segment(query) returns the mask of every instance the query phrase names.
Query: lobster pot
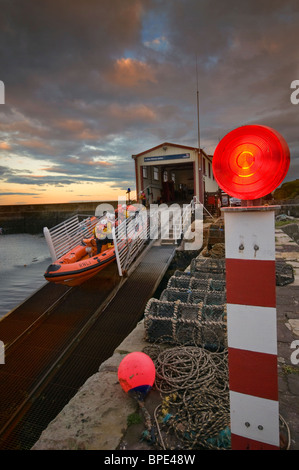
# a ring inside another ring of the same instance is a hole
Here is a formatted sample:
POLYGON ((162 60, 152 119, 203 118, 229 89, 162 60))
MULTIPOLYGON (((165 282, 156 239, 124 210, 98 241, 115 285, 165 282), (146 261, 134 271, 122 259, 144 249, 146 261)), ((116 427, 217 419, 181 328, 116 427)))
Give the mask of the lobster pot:
POLYGON ((203 303, 204 306, 204 304, 206 296, 206 292, 204 292, 200 290, 193 290, 195 291, 189 292, 188 302, 192 304, 199 304, 203 303))
POLYGON ((203 290, 211 292, 212 291, 218 291, 225 292, 226 286, 225 279, 221 280, 207 277, 203 279, 201 278, 195 277, 188 275, 190 276, 181 277, 173 276, 168 280, 167 288, 173 288, 193 290, 203 290))
POLYGON ((216 291, 225 292, 226 290, 226 284, 225 280, 217 280, 212 278, 210 281, 209 287, 209 291, 216 291))
POLYGON ((224 260, 216 259, 192 259, 189 272, 176 270, 169 280, 159 299, 150 299, 145 309, 145 328, 147 341, 152 342, 201 346, 212 351, 221 350, 227 348, 226 319, 226 291, 225 268, 224 260))
POLYGON ((191 261, 190 268, 190 272, 192 276, 193 276, 195 272, 205 273, 209 273, 211 276, 215 274, 220 274, 224 275, 225 273, 225 261, 224 259, 210 258, 204 259, 200 258, 196 258, 191 261))
POLYGON ((205 300, 205 305, 222 305, 226 303, 226 296, 225 292, 219 292, 215 291, 213 292, 209 291, 206 293, 205 300))
POLYGON ((197 289, 192 290, 188 289, 167 288, 163 290, 160 296, 160 300, 165 301, 173 302, 178 301, 185 303, 191 303, 198 304, 202 302, 204 306, 205 305, 222 305, 226 303, 226 296, 225 291, 220 292, 216 291, 203 290, 197 289))
POLYGON ((225 281, 225 272, 221 273, 213 273, 197 271, 193 271, 191 276, 191 271, 182 271, 176 270, 173 275, 170 279, 175 278, 181 278, 185 279, 192 277, 198 279, 209 279, 213 278, 213 280, 220 280, 225 281))
MULTIPOLYGON (((168 288, 163 290, 160 296, 160 300, 162 301, 171 302, 175 302, 180 301, 184 303, 190 303, 189 301, 190 293, 185 289, 168 288)), ((204 298, 204 293, 203 296, 204 298)))
POLYGON ((222 322, 226 323, 227 319, 226 312, 226 304, 216 305, 212 304, 214 305, 204 305, 202 309, 202 319, 205 321, 210 322, 208 321, 215 322, 222 322))
POLYGON ((163 301, 151 298, 148 302, 145 309, 144 316, 144 323, 147 341, 151 342, 166 343, 173 343, 174 335, 174 324, 176 320, 176 304, 172 302, 163 301))
POLYGON ((193 277, 189 276, 190 277, 178 277, 172 276, 169 280, 167 286, 167 287, 171 288, 175 288, 182 289, 182 288, 191 289, 193 288, 199 290, 207 290, 209 285, 209 281, 210 281, 208 278, 204 279, 197 279, 193 277))
POLYGON ((183 288, 188 289, 190 284, 191 278, 189 274, 188 276, 184 276, 180 277, 173 276, 168 280, 167 287, 172 288, 183 288))
POLYGON ((208 292, 218 291, 221 292, 225 292, 226 288, 226 284, 225 280, 217 280, 213 278, 203 279, 202 279, 195 277, 191 277, 190 281, 189 286, 188 286, 190 290, 205 290, 208 292))
MULTIPOLYGON (((182 296, 183 292, 170 292, 172 289, 166 289, 160 299, 150 299, 146 306, 145 310, 144 323, 147 341, 153 343, 161 343, 191 345, 201 346, 212 351, 221 350, 227 347, 226 326, 226 305, 206 305, 203 300, 196 303, 188 303, 176 298, 176 300, 166 300, 176 294, 177 297, 182 296)), ((205 299, 205 293, 201 292, 198 298, 205 299)))

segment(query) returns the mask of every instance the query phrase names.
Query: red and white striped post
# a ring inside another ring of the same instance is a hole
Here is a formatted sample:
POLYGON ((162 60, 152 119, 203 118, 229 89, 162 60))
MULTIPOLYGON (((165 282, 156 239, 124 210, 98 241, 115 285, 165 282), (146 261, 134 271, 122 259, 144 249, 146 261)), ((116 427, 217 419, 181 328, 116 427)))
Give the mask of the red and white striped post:
POLYGON ((229 379, 232 450, 248 449, 279 449, 279 412, 278 391, 276 309, 275 250, 275 206, 250 206, 248 207, 231 207, 223 208, 225 225, 227 311, 229 379))
MULTIPOLYGON (((232 449, 279 449, 279 419, 276 314, 275 243, 275 206, 248 206, 223 208, 225 225, 228 352, 231 427, 232 449)), ((265 126, 250 125, 237 128, 226 135, 218 144, 213 157, 213 170, 215 178, 221 188, 230 195, 246 201, 255 201, 269 194, 276 189, 286 176, 290 162, 290 151, 284 138, 277 131, 265 126)))

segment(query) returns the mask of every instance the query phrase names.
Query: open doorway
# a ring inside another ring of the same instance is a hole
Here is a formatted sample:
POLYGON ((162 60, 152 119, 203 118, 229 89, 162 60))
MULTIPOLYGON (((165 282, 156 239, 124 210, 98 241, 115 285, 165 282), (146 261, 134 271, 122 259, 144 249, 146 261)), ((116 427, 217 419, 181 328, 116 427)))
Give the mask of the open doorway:
POLYGON ((162 202, 169 203, 173 202, 180 203, 188 203, 192 198, 194 194, 194 178, 193 163, 186 163, 182 164, 162 165, 161 166, 162 186, 161 190, 161 194, 162 202))

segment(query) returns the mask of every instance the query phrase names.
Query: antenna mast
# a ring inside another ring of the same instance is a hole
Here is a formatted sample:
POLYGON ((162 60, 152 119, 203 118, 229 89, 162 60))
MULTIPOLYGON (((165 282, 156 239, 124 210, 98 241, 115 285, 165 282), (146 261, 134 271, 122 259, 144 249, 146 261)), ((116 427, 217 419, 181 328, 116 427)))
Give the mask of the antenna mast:
POLYGON ((198 139, 198 143, 199 153, 200 151, 200 133, 199 116, 199 89, 198 72, 198 63, 197 54, 196 56, 196 71, 197 89, 197 123, 198 139))
POLYGON ((198 58, 196 54, 196 70, 197 90, 197 121, 198 141, 198 154, 200 178, 199 185, 199 198, 201 203, 204 204, 204 191, 203 172, 203 167, 202 156, 200 148, 200 133, 199 112, 199 88, 198 67, 198 58))

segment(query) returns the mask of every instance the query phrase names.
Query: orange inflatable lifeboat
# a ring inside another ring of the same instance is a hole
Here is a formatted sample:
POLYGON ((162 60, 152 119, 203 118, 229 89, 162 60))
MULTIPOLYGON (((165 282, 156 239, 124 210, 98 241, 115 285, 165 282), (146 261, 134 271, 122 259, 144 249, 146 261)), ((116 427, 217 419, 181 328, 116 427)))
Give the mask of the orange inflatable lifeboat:
MULTIPOLYGON (((108 214, 100 219, 97 224, 92 226, 87 235, 92 238, 84 239, 72 249, 54 261, 49 266, 44 274, 46 280, 53 283, 71 286, 79 285, 95 275, 116 259, 115 249, 113 244, 111 235, 113 226, 117 226, 122 220, 128 220, 136 212, 136 208, 132 205, 127 207, 119 206, 115 215, 108 214), (114 219, 116 214, 117 220, 114 219)), ((123 241, 119 247, 121 249, 123 244, 130 243, 130 239, 123 241)))
POLYGON ((91 257, 86 243, 82 243, 54 262, 48 267, 44 275, 45 279, 50 282, 58 284, 62 284, 70 286, 74 286, 79 285, 95 275, 115 260, 115 252, 113 244, 107 244, 105 249, 100 253, 91 257))

